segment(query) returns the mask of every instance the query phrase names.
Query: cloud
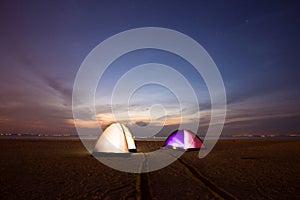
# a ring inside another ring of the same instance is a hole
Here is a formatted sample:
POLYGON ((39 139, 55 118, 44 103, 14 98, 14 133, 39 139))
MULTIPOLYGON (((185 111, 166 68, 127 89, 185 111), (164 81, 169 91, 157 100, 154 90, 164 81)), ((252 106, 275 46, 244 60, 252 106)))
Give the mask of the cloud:
POLYGON ((1 120, 1 131, 5 132, 38 133, 76 133, 73 125, 69 124, 66 120, 72 118, 72 113, 70 105, 71 101, 71 92, 69 92, 55 80, 45 76, 33 67, 38 64, 32 59, 22 50, 22 46, 19 44, 15 55, 17 61, 11 63, 12 67, 8 70, 9 66, 2 63, 1 75, 0 75, 2 83, 0 93, 0 115, 5 119, 10 119, 8 120, 1 120))
POLYGON ((148 122, 142 121, 138 121, 134 123, 137 125, 143 127, 148 125, 150 123, 148 122))
POLYGON ((57 79, 53 78, 52 78, 43 74, 41 74, 41 78, 42 77, 44 82, 55 91, 64 99, 66 105, 70 105, 71 104, 72 90, 73 89, 65 87, 61 82, 60 83, 57 79))
POLYGON ((2 107, 0 112, 3 120, 0 120, 1 130, 5 132, 8 131, 12 132, 33 133, 39 134, 40 133, 71 133, 75 134, 74 125, 68 123, 67 120, 73 117, 70 109, 65 109, 60 107, 48 105, 38 104, 34 104, 27 102, 22 105, 10 106, 6 106, 2 107))

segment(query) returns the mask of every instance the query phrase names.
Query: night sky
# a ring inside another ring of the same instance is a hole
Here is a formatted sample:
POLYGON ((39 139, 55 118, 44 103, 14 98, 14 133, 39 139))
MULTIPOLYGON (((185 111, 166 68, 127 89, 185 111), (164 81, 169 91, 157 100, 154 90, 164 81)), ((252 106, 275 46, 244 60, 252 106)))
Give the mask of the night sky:
MULTIPOLYGON (((252 1, 162 1, 111 1, 0 1, 0 8, 0 127, 0 133, 9 133, 62 134, 66 133, 77 134, 73 124, 72 107, 72 90, 77 71, 85 58, 94 47, 110 36, 129 29, 141 27, 162 27, 177 30, 193 38, 203 46, 215 62, 223 78, 227 95, 227 117, 223 135, 236 134, 292 134, 299 133, 300 113, 300 12, 300 1, 252 1)), ((191 83, 197 94, 202 112, 209 111, 210 107, 207 89, 200 75, 195 74, 191 66, 177 56, 157 50, 146 49, 130 53, 115 61, 99 84, 99 88, 96 93, 98 116, 104 124, 110 122, 109 92, 120 76, 135 65, 151 62, 157 62, 167 64, 182 73, 191 83)), ((133 113, 137 116, 132 120, 138 124, 147 124, 147 114, 143 115, 154 102, 164 105, 171 113, 176 111, 175 97, 164 88, 154 85, 148 85, 137 91, 132 100, 133 113)), ((208 121, 204 113, 200 131, 204 131, 208 121)), ((193 118, 191 112, 185 112, 186 118, 193 118)), ((120 102, 120 111, 126 106, 120 102)), ((164 116, 157 115, 157 119, 164 116)))

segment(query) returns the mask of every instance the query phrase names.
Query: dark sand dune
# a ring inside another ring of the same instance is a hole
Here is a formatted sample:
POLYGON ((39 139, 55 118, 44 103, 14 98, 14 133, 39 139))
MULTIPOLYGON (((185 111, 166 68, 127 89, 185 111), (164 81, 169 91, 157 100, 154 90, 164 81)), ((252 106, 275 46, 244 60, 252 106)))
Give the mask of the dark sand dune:
MULTIPOLYGON (((203 159, 198 159, 198 152, 187 152, 179 159, 167 167, 154 172, 139 174, 133 174, 117 171, 104 165, 89 155, 79 140, 31 139, 0 139, 1 156, 0 181, 0 199, 300 199, 300 139, 293 139, 222 140, 221 139, 210 154, 203 159)), ((153 151, 161 146, 163 142, 137 142, 138 151, 153 151)))

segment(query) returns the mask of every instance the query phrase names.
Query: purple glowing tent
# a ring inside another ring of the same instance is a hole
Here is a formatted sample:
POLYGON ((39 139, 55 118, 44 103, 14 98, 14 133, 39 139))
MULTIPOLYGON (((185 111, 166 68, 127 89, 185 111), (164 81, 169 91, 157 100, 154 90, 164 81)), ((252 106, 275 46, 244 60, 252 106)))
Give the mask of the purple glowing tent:
POLYGON ((205 148, 203 143, 201 139, 195 134, 190 131, 186 130, 177 130, 172 133, 169 136, 166 140, 164 144, 165 147, 170 147, 174 149, 192 150, 196 149, 205 148))

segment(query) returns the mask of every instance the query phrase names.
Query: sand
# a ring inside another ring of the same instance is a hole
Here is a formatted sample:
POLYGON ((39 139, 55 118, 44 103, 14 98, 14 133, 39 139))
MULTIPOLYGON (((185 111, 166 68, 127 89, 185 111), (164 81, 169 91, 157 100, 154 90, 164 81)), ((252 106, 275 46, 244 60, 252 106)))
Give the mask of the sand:
MULTIPOLYGON (((254 139, 232 140, 220 140, 210 154, 203 159, 198 159, 198 152, 187 152, 179 159, 169 166, 155 172, 140 174, 134 174, 117 171, 102 164, 88 153, 79 140, 63 139, 0 139, 0 155, 1 159, 0 172, 0 199, 7 199, 300 199, 300 139, 254 139)), ((137 142, 138 151, 151 151, 160 147, 163 142, 137 142)))

